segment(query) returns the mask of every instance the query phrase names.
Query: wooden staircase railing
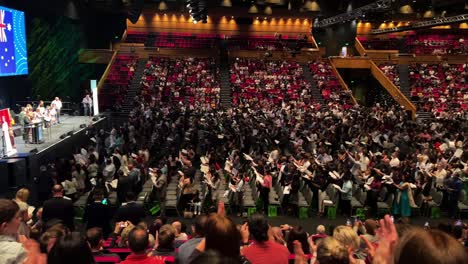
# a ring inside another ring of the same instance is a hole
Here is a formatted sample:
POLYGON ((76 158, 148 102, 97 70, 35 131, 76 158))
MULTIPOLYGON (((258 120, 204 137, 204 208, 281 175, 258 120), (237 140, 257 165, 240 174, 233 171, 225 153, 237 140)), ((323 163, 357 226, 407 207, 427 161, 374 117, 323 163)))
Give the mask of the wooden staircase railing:
POLYGON ((107 66, 106 69, 100 79, 98 83, 97 90, 100 91, 100 90, 104 84, 105 81, 114 62, 118 52, 116 51, 114 51, 112 57, 107 66))
POLYGON ((416 113, 416 107, 400 90, 394 83, 390 81, 387 77, 380 69, 372 60, 369 60, 371 68, 371 72, 375 78, 389 93, 399 104, 405 107, 405 109, 409 110, 413 113, 412 114, 414 120, 416 113))
POLYGON ((355 44, 354 46, 355 48, 358 52, 360 56, 365 56, 366 52, 362 44, 356 36, 355 38, 355 44))
POLYGON ((351 90, 349 88, 346 83, 341 76, 338 71, 334 64, 332 59, 328 58, 329 62, 332 67, 332 69, 337 78, 344 90, 348 91, 354 104, 356 105, 358 104, 357 101, 353 95, 351 90))

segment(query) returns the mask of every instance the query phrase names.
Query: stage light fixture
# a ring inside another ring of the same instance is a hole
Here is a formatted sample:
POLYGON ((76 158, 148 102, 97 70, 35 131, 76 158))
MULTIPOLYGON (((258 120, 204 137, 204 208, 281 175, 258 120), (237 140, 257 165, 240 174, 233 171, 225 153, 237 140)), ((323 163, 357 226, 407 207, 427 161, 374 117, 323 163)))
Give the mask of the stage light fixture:
POLYGON ((205 0, 187 0, 187 7, 190 15, 194 24, 197 24, 198 22, 207 23, 207 4, 205 0))
POLYGON ((343 13, 332 17, 326 18, 316 23, 314 23, 314 27, 318 28, 322 28, 330 26, 335 24, 342 23, 353 20, 371 12, 383 12, 391 10, 392 6, 393 0, 379 0, 375 2, 355 9, 354 9, 349 12, 343 13))

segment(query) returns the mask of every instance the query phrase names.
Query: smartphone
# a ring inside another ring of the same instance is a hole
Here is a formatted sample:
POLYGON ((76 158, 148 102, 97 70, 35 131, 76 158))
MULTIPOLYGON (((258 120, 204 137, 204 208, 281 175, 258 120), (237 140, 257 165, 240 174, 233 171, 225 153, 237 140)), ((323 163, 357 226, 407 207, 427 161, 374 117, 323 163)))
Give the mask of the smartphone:
POLYGON ((108 203, 107 199, 105 197, 101 202, 102 204, 107 205, 108 203))
POLYGON ((350 219, 347 219, 346 224, 348 226, 352 226, 352 223, 350 219))
POLYGON ((424 229, 429 229, 430 227, 429 222, 426 222, 424 225, 424 229))
POLYGON ((123 223, 119 226, 122 228, 123 228, 127 227, 127 223, 123 223))
POLYGON ((392 223, 394 223, 394 216, 392 216, 394 215, 390 216, 392 223))

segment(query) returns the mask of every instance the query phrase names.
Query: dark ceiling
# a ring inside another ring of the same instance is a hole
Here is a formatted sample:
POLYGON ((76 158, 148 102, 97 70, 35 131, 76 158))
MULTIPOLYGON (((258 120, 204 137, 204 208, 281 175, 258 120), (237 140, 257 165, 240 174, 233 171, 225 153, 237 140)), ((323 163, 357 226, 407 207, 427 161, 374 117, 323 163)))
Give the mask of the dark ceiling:
MULTIPOLYGON (((264 12, 266 6, 270 6, 272 10, 271 16, 278 17, 292 17, 313 18, 318 16, 322 18, 328 17, 345 12, 350 4, 353 9, 357 8, 370 3, 375 2, 375 0, 315 0, 320 7, 320 11, 313 12, 304 8, 304 4, 309 0, 204 0, 208 5, 208 15, 224 15, 240 17, 259 16, 268 16, 264 12), (249 14, 247 11, 253 4, 257 5, 258 10, 258 14, 249 14), (222 2, 229 2, 233 5, 230 7, 223 7, 222 2)), ((67 15, 72 2, 80 17, 93 16, 101 13, 126 14, 130 8, 141 3, 147 12, 188 12, 185 6, 185 0, 164 0, 167 5, 169 9, 162 11, 158 10, 159 3, 163 0, 36 0, 32 1, 28 0, 0 0, 1 5, 31 12, 39 12, 47 14, 67 15)), ((373 17, 377 20, 386 20, 390 19, 397 20, 408 20, 417 19, 420 14, 430 9, 435 10, 436 17, 446 11, 445 16, 468 13, 468 10, 464 8, 466 0, 394 0, 394 9, 384 14, 380 13, 373 15, 369 13, 369 18, 373 17), (406 14, 400 14, 398 11, 399 7, 407 4, 411 5, 414 13, 410 15, 406 14)))

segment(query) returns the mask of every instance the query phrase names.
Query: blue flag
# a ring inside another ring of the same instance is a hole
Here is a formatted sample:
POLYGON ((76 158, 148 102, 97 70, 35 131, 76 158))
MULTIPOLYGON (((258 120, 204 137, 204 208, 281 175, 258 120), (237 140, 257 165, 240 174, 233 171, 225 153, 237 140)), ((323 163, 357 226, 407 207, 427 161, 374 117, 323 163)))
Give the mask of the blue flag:
POLYGON ((16 66, 15 49, 14 40, 13 19, 12 12, 7 10, 0 9, 0 73, 4 74, 11 73, 16 73, 16 66))

